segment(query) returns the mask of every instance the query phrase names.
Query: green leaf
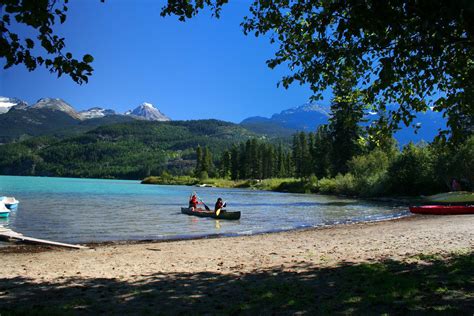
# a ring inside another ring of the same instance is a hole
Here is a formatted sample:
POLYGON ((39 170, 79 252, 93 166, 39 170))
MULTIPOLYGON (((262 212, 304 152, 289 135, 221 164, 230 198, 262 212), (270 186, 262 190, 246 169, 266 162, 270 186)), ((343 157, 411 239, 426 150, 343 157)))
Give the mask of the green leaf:
POLYGON ((93 56, 92 56, 88 54, 87 54, 83 56, 83 62, 88 63, 92 63, 94 59, 93 56))
POLYGON ((34 47, 34 43, 33 40, 32 40, 28 38, 26 39, 25 40, 26 44, 28 49, 32 49, 34 47))

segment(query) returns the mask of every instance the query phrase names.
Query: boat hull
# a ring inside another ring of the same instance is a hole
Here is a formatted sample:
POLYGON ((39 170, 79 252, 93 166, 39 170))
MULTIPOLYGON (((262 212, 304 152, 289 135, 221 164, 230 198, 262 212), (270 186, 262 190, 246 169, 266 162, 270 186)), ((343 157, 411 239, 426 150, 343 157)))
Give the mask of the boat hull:
POLYGON ((11 210, 16 210, 18 207, 18 203, 14 203, 16 204, 5 204, 6 207, 11 210))
POLYGON ((236 220, 240 219, 241 215, 241 211, 231 212, 222 210, 219 215, 216 215, 216 213, 212 211, 201 210, 199 211, 194 211, 188 208, 183 207, 182 206, 181 211, 182 214, 191 215, 199 217, 208 217, 216 219, 232 220, 236 220))
POLYGON ((449 206, 443 205, 425 205, 423 206, 413 206, 409 208, 412 213, 419 214, 445 215, 473 214, 474 214, 474 206, 458 205, 453 205, 449 206))
POLYGON ((4 197, 0 197, 0 201, 4 203, 4 204, 8 209, 13 210, 17 209, 19 203, 18 199, 17 201, 14 197, 10 197, 2 196, 4 197))

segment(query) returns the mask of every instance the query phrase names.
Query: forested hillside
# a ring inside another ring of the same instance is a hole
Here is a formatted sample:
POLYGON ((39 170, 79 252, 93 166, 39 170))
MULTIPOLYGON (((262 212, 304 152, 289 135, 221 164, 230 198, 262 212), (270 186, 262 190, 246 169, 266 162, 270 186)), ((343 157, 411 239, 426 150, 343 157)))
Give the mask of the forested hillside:
POLYGON ((47 136, 32 138, 21 142, 8 144, 0 146, 0 174, 111 178, 139 179, 152 174, 160 174, 165 170, 174 174, 186 174, 193 170, 195 163, 195 148, 199 145, 209 147, 216 156, 220 154, 234 143, 246 140, 257 135, 235 124, 214 120, 200 120, 194 121, 153 122, 139 121, 104 126, 96 128, 80 135, 63 139, 47 136))

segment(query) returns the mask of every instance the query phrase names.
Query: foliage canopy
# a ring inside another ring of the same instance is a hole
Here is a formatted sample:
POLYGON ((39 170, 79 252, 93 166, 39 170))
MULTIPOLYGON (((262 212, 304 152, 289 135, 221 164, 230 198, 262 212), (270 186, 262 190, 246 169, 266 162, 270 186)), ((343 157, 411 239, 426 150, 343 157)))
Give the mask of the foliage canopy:
MULTIPOLYGON (((416 112, 429 110, 442 111, 447 115, 449 130, 439 133, 443 138, 448 136, 458 144, 474 133, 474 3, 470 0, 282 0, 255 0, 250 6, 250 15, 244 18, 242 25, 245 34, 268 35, 271 41, 279 45, 274 57, 266 61, 271 68, 284 64, 288 65, 290 73, 282 78, 281 83, 285 88, 293 83, 308 84, 314 93, 313 99, 321 98, 321 92, 343 80, 343 73, 350 69, 357 80, 358 92, 363 94, 365 104, 381 113, 380 128, 374 130, 378 133, 389 133, 397 129, 400 123, 410 126, 416 112), (396 108, 387 107, 396 103, 396 108)), ((0 27, 2 34, 0 38, 0 58, 6 59, 5 68, 23 63, 30 71, 41 65, 60 76, 65 73, 78 83, 87 82, 92 70, 93 56, 86 54, 81 60, 75 59, 71 53, 65 51, 65 40, 53 32, 54 23, 65 23, 69 0, 3 0, 0 27), (26 26, 39 32, 36 38, 22 38, 12 30, 16 24, 26 26), (38 45, 43 49, 43 54, 36 55, 38 45)), ((218 17, 228 0, 193 0, 187 1, 169 0, 162 11, 162 15, 176 15, 182 21, 191 18, 207 7, 218 17)))
MULTIPOLYGON (((291 72, 280 81, 286 88, 295 81, 301 84, 308 84, 314 93, 314 99, 321 98, 321 92, 344 79, 343 73, 350 68, 357 79, 358 86, 364 97, 365 103, 381 113, 389 112, 389 120, 379 122, 390 127, 377 130, 388 132, 397 129, 400 122, 408 126, 412 122, 415 112, 426 111, 431 107, 436 111, 443 111, 448 118, 451 139, 455 141, 463 140, 474 131, 474 49, 474 2, 467 0, 386 0, 255 0, 250 7, 250 14, 242 23, 245 34, 269 35, 271 40, 279 45, 274 57, 266 62, 272 68, 284 64, 288 65, 291 72), (387 109, 389 104, 398 104, 397 109, 387 109)), ((215 0, 175 1, 169 0, 161 15, 176 15, 183 21, 192 17, 208 5, 219 16, 221 7, 228 1, 215 0)), ((444 137, 449 133, 445 130, 440 136, 444 137)))
POLYGON ((39 66, 44 66, 52 73, 56 73, 59 77, 64 74, 68 75, 76 82, 80 84, 88 81, 88 77, 92 75, 92 67, 93 57, 86 53, 81 60, 74 58, 72 53, 65 51, 65 39, 60 36, 52 29, 57 22, 61 24, 66 21, 68 6, 68 0, 59 1, 55 0, 2 0, 0 4, 0 11, 1 15, 0 24, 1 35, 0 40, 0 58, 5 60, 4 69, 9 68, 14 65, 24 64, 29 71, 33 71, 39 66), (19 32, 13 31, 19 27, 26 27, 37 32, 36 37, 23 37, 19 32))

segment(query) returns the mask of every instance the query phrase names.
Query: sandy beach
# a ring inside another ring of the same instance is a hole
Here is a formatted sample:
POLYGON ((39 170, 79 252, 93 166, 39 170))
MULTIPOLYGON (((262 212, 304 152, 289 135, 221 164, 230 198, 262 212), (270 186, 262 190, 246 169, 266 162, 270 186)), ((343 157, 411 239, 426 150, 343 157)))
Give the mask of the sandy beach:
MULTIPOLYGON (((271 306, 254 304, 256 298, 254 289, 264 282, 288 282, 291 293, 309 285, 317 291, 322 290, 321 285, 330 293, 331 275, 345 272, 337 269, 344 267, 357 267, 380 262, 391 262, 399 265, 413 265, 414 269, 423 265, 424 258, 448 258, 454 254, 463 254, 471 257, 474 246, 474 215, 458 216, 415 216, 389 221, 344 225, 333 227, 239 237, 142 243, 95 245, 92 249, 80 250, 68 250, 56 248, 15 247, 0 251, 2 266, 0 273, 0 311, 42 311, 47 313, 51 308, 74 313, 126 313, 139 314, 158 313, 170 314, 205 313, 216 314, 251 313, 256 312, 266 314, 280 313, 325 312, 314 305, 324 299, 324 293, 317 297, 313 303, 271 306), (234 301, 230 310, 228 301, 234 301), (295 288, 290 284, 301 284, 295 288)), ((474 297, 464 299, 463 311, 474 306, 474 297)), ((349 309, 349 313, 364 309, 349 309)))

